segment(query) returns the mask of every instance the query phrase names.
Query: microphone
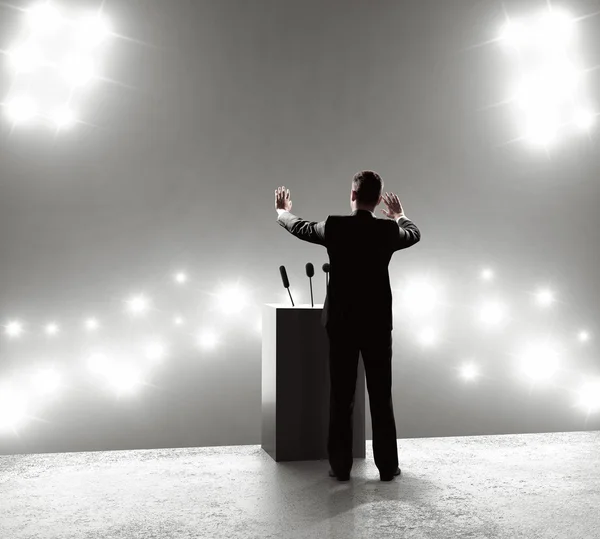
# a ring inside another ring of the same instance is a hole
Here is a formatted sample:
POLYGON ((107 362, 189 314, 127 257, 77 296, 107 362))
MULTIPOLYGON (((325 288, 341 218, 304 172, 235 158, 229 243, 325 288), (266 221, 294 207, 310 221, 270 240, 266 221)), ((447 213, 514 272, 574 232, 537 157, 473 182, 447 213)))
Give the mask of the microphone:
POLYGON ((326 286, 328 287, 329 278, 330 264, 331 263, 324 263, 322 267, 322 269, 326 274, 326 286))
POLYGON ((307 263, 305 267, 306 271, 306 275, 309 277, 311 296, 311 306, 314 307, 313 295, 312 282, 312 278, 314 275, 314 267, 312 263, 307 263))
POLYGON ((292 302, 292 306, 294 306, 294 304, 289 287, 290 286, 285 267, 283 265, 279 268, 282 279, 284 287, 288 290, 289 295, 292 302))

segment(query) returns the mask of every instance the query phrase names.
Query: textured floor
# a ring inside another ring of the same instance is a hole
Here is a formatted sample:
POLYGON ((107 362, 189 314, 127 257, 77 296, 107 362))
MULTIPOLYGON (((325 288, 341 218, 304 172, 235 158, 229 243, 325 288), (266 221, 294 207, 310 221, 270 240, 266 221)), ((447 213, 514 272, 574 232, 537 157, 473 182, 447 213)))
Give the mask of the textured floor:
POLYGON ((600 539, 600 432, 565 433, 398 440, 402 477, 390 483, 381 483, 372 458, 371 441, 367 441, 367 460, 355 459, 350 482, 342 483, 328 477, 328 461, 276 463, 257 446, 236 446, 207 448, 0 456, 0 539, 219 538, 418 538, 528 538, 600 539))

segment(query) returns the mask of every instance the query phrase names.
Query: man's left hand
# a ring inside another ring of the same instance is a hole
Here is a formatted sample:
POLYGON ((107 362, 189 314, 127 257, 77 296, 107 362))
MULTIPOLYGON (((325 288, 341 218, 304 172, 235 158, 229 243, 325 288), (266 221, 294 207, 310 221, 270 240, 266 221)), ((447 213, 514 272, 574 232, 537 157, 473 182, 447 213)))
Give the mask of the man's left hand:
POLYGON ((289 189, 286 190, 284 185, 275 190, 275 209, 278 210, 291 211, 292 207, 292 202, 290 198, 290 193, 289 189))

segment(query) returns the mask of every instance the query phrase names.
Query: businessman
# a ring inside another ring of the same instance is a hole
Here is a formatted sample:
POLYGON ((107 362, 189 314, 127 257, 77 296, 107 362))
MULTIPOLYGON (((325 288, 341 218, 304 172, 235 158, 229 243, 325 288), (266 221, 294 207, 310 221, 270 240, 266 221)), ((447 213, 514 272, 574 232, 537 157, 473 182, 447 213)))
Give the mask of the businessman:
POLYGON ((329 339, 329 361, 331 388, 328 452, 330 467, 329 475, 341 481, 349 480, 352 464, 352 421, 359 354, 363 357, 372 418, 374 459, 382 481, 390 481, 401 473, 398 461, 396 430, 391 392, 392 380, 392 297, 388 268, 391 257, 395 252, 411 246, 420 241, 420 232, 416 225, 406 217, 399 199, 394 193, 383 193, 383 180, 374 171, 360 171, 353 177, 350 198, 352 213, 348 215, 331 215, 324 221, 313 223, 291 214, 292 204, 289 190, 282 186, 275 191, 275 207, 278 213, 277 222, 299 239, 326 247, 330 261, 330 278, 321 320, 329 339), (374 210, 383 201, 388 208, 380 210, 388 219, 375 217, 374 210))

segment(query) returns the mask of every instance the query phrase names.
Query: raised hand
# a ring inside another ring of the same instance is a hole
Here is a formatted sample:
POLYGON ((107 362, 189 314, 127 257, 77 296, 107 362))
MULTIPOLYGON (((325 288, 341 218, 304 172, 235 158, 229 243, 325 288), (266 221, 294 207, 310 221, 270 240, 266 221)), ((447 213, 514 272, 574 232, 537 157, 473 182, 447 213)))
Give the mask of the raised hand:
POLYGON ((276 210, 281 209, 287 211, 291 211, 292 207, 292 202, 290 198, 290 192, 288 188, 287 191, 284 185, 275 190, 275 206, 276 210))
POLYGON ((388 217, 392 219, 396 219, 404 215, 403 209, 398 196, 393 193, 386 193, 381 196, 388 209, 382 209, 381 211, 388 217))

